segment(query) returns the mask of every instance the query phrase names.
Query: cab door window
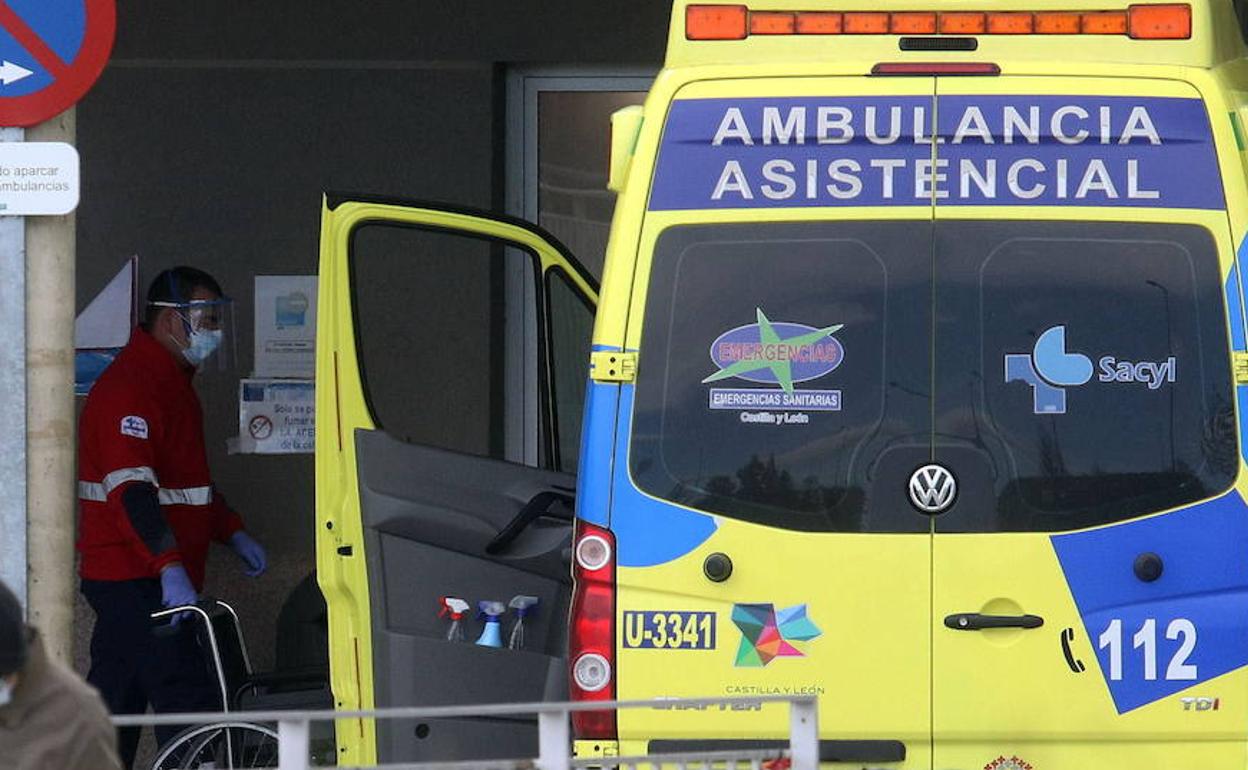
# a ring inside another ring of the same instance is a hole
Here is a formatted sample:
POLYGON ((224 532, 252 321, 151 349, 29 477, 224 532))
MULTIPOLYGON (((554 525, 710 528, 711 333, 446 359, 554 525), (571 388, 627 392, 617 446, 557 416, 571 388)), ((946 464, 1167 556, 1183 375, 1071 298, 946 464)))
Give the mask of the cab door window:
POLYGON ((378 222, 361 224, 352 234, 351 266, 358 349, 366 396, 375 423, 400 441, 521 463, 524 457, 511 448, 524 444, 508 432, 537 436, 537 462, 525 463, 574 473, 577 460, 593 311, 559 268, 548 271, 538 314, 516 306, 536 296, 537 256, 513 243, 436 229, 378 222), (529 392, 543 394, 535 419, 521 409, 529 392))

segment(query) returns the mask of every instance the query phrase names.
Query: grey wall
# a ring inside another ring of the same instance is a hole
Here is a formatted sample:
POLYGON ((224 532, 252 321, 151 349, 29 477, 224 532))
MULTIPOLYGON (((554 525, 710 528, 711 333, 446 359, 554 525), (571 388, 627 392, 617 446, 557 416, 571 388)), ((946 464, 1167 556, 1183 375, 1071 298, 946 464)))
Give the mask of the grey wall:
POLYGON ((670 5, 666 2, 494 2, 226 0, 128 0, 118 6, 118 36, 112 62, 99 83, 78 107, 78 146, 82 158, 83 200, 78 210, 78 309, 82 308, 131 253, 141 256, 141 286, 163 268, 186 262, 207 269, 237 301, 239 368, 228 375, 201 376, 210 459, 217 483, 271 553, 271 572, 254 587, 243 583, 231 554, 218 552, 210 569, 209 592, 238 601, 260 667, 271 666, 273 625, 281 599, 313 565, 313 469, 311 456, 226 455, 225 440, 237 433, 237 378, 251 371, 253 275, 315 273, 321 190, 353 190, 499 209, 503 190, 503 72, 513 63, 656 65, 661 61, 670 5))

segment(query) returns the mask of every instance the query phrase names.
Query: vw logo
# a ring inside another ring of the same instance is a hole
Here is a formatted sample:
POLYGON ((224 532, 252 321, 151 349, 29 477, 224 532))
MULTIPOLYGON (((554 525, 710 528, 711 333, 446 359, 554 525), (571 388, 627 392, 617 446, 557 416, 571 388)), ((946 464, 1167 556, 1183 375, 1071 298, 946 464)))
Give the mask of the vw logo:
POLYGON ((955 500, 957 492, 956 480, 951 472, 941 465, 929 464, 920 468, 913 473, 909 482, 909 494, 912 505, 921 512, 930 515, 940 514, 949 508, 955 500))

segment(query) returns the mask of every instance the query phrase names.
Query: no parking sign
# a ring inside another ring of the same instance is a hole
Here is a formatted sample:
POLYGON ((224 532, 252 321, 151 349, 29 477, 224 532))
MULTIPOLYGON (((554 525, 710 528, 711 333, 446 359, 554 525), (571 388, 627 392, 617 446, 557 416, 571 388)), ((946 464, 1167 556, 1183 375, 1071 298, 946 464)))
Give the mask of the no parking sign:
POLYGON ((0 126, 31 126, 53 117, 74 104, 89 90, 101 73, 110 55, 115 35, 116 15, 114 0, 0 0, 0 126))

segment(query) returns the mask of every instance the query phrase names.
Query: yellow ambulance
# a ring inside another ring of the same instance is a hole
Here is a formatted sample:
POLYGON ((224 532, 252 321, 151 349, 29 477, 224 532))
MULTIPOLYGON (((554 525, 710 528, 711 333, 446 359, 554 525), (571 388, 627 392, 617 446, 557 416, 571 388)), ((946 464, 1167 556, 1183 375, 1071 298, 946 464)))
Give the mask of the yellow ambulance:
MULTIPOLYGON (((567 253, 534 227, 477 213, 330 195, 323 210, 317 448, 318 566, 330 609, 334 691, 342 708, 555 697, 590 700, 818 694, 822 760, 848 767, 1012 770, 1248 767, 1248 488, 1241 436, 1248 383, 1241 253, 1248 247, 1246 2, 1118 3, 1089 0, 868 0, 699 4, 677 1, 665 65, 644 104, 613 116, 611 186, 619 193, 601 292, 567 253), (537 308, 532 366, 544 384, 532 438, 546 448, 538 468, 430 451, 385 431, 370 404, 353 273, 363 229, 383 225, 461 236, 523 257, 531 278, 518 284, 537 308), (433 619, 406 611, 449 592, 492 593, 541 595, 535 645, 519 651, 453 643, 433 619), (561 442, 557 417, 574 388, 556 358, 572 329, 559 314, 597 302, 578 461, 561 442), (562 558, 572 526, 570 586, 562 558)), ((573 720, 578 754, 589 757, 768 745, 788 736, 785 713, 748 705, 729 709, 651 709, 588 713, 573 720)), ((343 760, 450 756, 459 747, 520 747, 527 724, 340 724, 343 760)))

